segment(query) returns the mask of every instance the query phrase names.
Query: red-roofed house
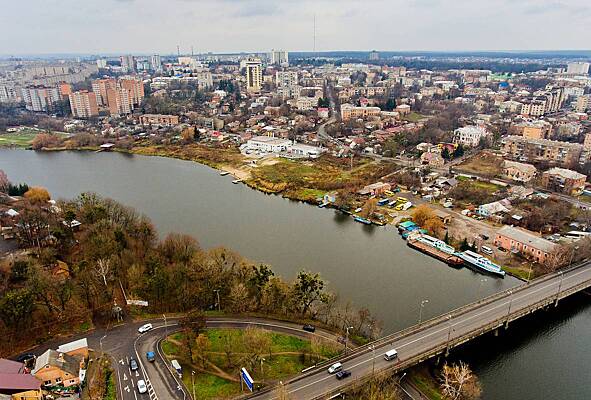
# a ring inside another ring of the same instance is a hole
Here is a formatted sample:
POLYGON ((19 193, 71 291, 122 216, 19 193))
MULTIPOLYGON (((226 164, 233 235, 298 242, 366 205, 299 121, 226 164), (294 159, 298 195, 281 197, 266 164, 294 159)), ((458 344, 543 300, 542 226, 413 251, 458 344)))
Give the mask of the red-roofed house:
POLYGON ((12 400, 39 400, 43 398, 43 394, 41 388, 41 381, 36 378, 32 375, 28 373, 23 363, 21 363, 5 359, 0 359, 0 398, 4 397, 1 395, 7 395, 12 400))

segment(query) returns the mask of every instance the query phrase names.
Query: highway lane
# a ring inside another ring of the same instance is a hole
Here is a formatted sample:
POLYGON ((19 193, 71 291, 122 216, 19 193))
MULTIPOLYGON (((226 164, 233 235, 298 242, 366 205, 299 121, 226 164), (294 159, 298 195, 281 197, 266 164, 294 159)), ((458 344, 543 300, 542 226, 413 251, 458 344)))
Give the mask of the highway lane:
MULTIPOLYGON (((588 263, 585 267, 556 275, 549 279, 542 278, 514 289, 501 297, 489 303, 485 303, 469 311, 461 313, 452 313, 446 318, 436 323, 427 322, 423 323, 423 329, 403 337, 393 337, 391 341, 378 340, 373 351, 366 349, 362 350, 356 355, 343 361, 344 368, 352 372, 352 376, 343 381, 338 381, 333 375, 329 375, 323 367, 287 382, 287 390, 294 399, 312 399, 342 390, 355 379, 367 377, 372 373, 391 368, 415 357, 428 352, 438 346, 443 346, 492 322, 500 320, 499 325, 503 324, 508 315, 512 315, 548 298, 554 298, 559 290, 563 291, 584 282, 591 281, 591 267, 588 263), (399 358, 395 361, 386 361, 382 355, 393 347, 399 352, 399 358)), ((272 399, 276 398, 272 391, 251 396, 258 399, 272 399)))

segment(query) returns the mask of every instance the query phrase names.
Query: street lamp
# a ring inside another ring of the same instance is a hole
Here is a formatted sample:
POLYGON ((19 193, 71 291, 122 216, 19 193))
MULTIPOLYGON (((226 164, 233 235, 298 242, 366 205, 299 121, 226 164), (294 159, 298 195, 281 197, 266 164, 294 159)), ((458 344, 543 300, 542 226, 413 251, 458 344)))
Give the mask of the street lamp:
POLYGON ((347 348, 349 333, 349 329, 353 329, 352 325, 351 327, 347 327, 345 328, 346 330, 345 347, 345 356, 347 353, 347 348))
POLYGON ((560 275, 560 279, 558 288, 556 296, 555 305, 556 307, 558 302, 561 290, 563 279, 564 276, 563 271, 558 271, 559 275, 560 275))
POLYGON ((508 326, 509 321, 510 317, 511 309, 513 299, 512 294, 514 293, 510 290, 509 289, 508 293, 510 300, 508 310, 506 323, 505 328, 509 327, 508 326))
POLYGON ((427 299, 423 299, 420 304, 419 319, 418 324, 420 325, 422 321, 422 314, 423 308, 425 304, 429 303, 429 300, 427 299))
POLYGON ((265 358, 261 358, 260 360, 261 364, 261 369, 262 381, 264 384, 265 378, 263 366, 263 362, 265 361, 265 358))
POLYGON ((196 400, 195 391, 194 378, 195 372, 193 369, 191 375, 192 390, 193 396, 193 400, 196 400))
POLYGON ((99 342, 101 354, 101 357, 104 356, 103 348, 103 344, 102 343, 103 339, 107 337, 107 334, 104 335, 104 336, 100 338, 99 342))
POLYGON ((214 289, 213 291, 216 293, 217 297, 218 312, 219 311, 221 311, 220 294, 219 296, 220 289, 214 289))
POLYGON ((167 323, 166 316, 167 315, 163 314, 164 323, 165 331, 165 338, 167 335, 167 323))
POLYGON ((531 277, 533 270, 533 265, 534 264, 530 263, 530 267, 528 275, 528 280, 527 278, 528 284, 531 279, 531 277))
POLYGON ((372 378, 375 373, 375 345, 371 345, 370 348, 372 352, 372 378))
POLYGON ((451 337, 451 335, 453 324, 451 324, 451 315, 448 315, 447 317, 447 321, 449 325, 448 335, 447 342, 447 347, 446 352, 449 353, 449 349, 451 337))

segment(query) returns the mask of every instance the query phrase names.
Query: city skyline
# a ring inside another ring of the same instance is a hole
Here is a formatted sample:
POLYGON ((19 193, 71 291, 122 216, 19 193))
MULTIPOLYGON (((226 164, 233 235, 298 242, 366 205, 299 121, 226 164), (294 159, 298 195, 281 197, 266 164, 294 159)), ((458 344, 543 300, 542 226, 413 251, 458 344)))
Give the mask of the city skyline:
POLYGON ((268 51, 273 48, 294 51, 331 51, 370 49, 408 51, 465 51, 587 49, 586 28, 591 21, 591 7, 581 0, 568 2, 552 1, 525 1, 517 5, 505 0, 495 2, 482 0, 472 1, 418 0, 407 2, 400 1, 372 0, 364 2, 324 0, 317 1, 221 0, 174 0, 170 2, 155 0, 129 0, 89 1, 82 5, 72 0, 53 2, 35 0, 24 3, 10 3, 0 18, 0 55, 71 53, 153 53, 174 54, 178 44, 183 54, 204 52, 227 53, 247 51, 268 51), (15 17, 27 15, 27 24, 15 17), (314 40, 314 16, 316 20, 316 40, 314 40))

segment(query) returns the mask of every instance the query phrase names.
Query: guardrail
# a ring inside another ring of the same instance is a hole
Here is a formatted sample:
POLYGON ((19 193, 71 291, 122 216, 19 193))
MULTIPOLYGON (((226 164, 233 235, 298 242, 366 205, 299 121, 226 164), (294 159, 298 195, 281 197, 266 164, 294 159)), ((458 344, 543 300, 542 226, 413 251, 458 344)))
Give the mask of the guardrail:
MULTIPOLYGON (((557 298, 564 298, 587 288, 591 286, 591 279, 562 291, 558 295, 545 298, 533 304, 521 309, 516 310, 508 316, 500 317, 488 323, 484 326, 474 329, 460 336, 445 342, 436 345, 424 352, 394 365, 380 370, 379 373, 388 372, 393 373, 397 373, 431 358, 448 351, 453 348, 484 334, 499 328, 506 324, 554 303, 557 298)), ((373 376, 369 375, 357 379, 335 390, 313 398, 310 400, 319 400, 324 399, 334 393, 341 392, 344 388, 349 387, 355 384, 363 383, 370 380, 373 376)))
MULTIPOLYGON (((586 260, 568 268, 541 277, 512 288, 510 288, 479 300, 457 308, 445 314, 430 319, 420 324, 415 325, 389 335, 359 347, 347 355, 334 357, 317 364, 315 368, 285 382, 286 385, 292 384, 315 374, 320 370, 325 368, 335 362, 346 362, 370 351, 370 348, 374 346, 380 347, 388 343, 400 340, 422 330, 428 329, 451 318, 455 318, 475 309, 492 303, 498 300, 536 286, 561 275, 565 275, 573 271, 591 264, 586 260)), ((257 392, 239 398, 250 399, 271 391, 275 389, 274 387, 269 387, 257 392)), ((570 288, 559 293, 569 292, 560 299, 566 297, 573 293, 569 293, 570 288)), ((551 297, 550 303, 554 302, 557 298, 551 297)))

